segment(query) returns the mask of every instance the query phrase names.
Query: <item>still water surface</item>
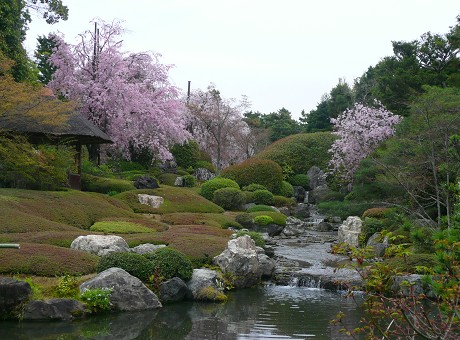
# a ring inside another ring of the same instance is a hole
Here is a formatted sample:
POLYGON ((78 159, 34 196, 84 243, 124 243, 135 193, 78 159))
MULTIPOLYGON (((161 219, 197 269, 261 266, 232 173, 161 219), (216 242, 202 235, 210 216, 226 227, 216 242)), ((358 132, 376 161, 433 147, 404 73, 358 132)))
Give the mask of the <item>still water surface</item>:
POLYGON ((261 288, 239 290, 231 294, 231 299, 225 304, 186 302, 164 306, 161 310, 100 316, 94 318, 71 322, 21 322, 0 322, 0 339, 139 339, 178 340, 183 339, 196 340, 217 339, 222 340, 233 339, 237 340, 262 339, 345 339, 336 326, 332 326, 328 323, 340 310, 347 314, 346 323, 352 327, 356 325, 362 313, 353 300, 345 298, 342 294, 329 291, 300 287, 268 286, 261 288))

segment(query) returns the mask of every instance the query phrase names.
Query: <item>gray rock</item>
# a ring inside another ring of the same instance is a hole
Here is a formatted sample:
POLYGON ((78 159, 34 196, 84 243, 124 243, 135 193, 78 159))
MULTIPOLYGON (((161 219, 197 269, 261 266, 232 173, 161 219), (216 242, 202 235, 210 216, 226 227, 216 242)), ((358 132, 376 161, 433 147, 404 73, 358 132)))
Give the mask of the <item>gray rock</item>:
POLYGON ((194 173, 194 177, 195 176, 197 180, 203 181, 207 181, 215 177, 215 174, 213 173, 209 170, 205 168, 197 168, 194 173))
POLYGON ((172 173, 176 174, 177 172, 177 165, 176 161, 172 159, 173 160, 167 160, 159 164, 158 165, 159 169, 166 173, 172 173))
POLYGON ((359 236, 361 232, 362 225, 362 221, 359 217, 355 216, 349 216, 338 229, 338 242, 340 243, 342 242, 355 247, 359 247, 359 236))
POLYGON ((194 269, 193 272, 192 277, 187 283, 188 292, 187 293, 187 298, 192 300, 198 299, 201 290, 205 288, 209 288, 210 287, 217 290, 223 290, 219 285, 219 275, 216 271, 208 269, 200 268, 202 269, 194 269))
POLYGON ((184 281, 177 277, 175 277, 161 284, 159 291, 159 296, 160 300, 164 303, 169 302, 173 302, 182 301, 187 296, 188 290, 187 286, 184 281))
POLYGON ((298 203, 296 207, 292 210, 291 215, 300 219, 302 219, 310 217, 310 208, 309 204, 299 203, 298 203))
POLYGON ((308 170, 307 175, 309 178, 309 186, 312 190, 318 187, 326 184, 326 178, 325 174, 319 167, 313 166, 308 170))
POLYGON ((86 236, 80 236, 75 239, 71 244, 71 248, 87 252, 94 254, 98 256, 104 256, 110 253, 115 252, 129 252, 130 250, 128 245, 125 240, 121 237, 113 235, 88 235, 86 236))
POLYGON ((435 296, 434 292, 429 289, 423 282, 423 276, 418 274, 410 274, 408 275, 402 275, 394 277, 392 286, 392 290, 405 296, 410 296, 412 295, 417 296, 421 294, 425 294, 429 297, 433 297, 435 296), (404 282, 408 283, 408 285, 402 283, 404 282))
POLYGON ((6 277, 0 277, 0 318, 9 318, 14 316, 12 314, 17 307, 28 300, 32 292, 30 285, 26 282, 20 281, 6 277))
POLYGON ((80 285, 80 291, 96 288, 109 288, 113 289, 109 299, 115 309, 123 311, 133 311, 154 309, 162 307, 161 303, 156 295, 150 290, 137 278, 131 275, 124 270, 119 268, 109 268, 96 276, 80 285))
POLYGON ((297 203, 298 202, 304 202, 305 198, 305 194, 306 192, 304 188, 300 186, 294 186, 294 197, 297 203))
POLYGON ((287 216, 290 216, 291 214, 291 209, 288 207, 282 207, 278 208, 279 212, 287 216))
POLYGON ((262 275, 258 257, 257 248, 253 240, 248 235, 244 235, 235 239, 228 241, 227 248, 218 256, 214 257, 213 262, 219 266, 223 273, 230 273, 234 279, 233 285, 237 288, 251 287, 259 283, 262 275))
POLYGON ((153 252, 161 248, 165 247, 167 246, 163 244, 157 245, 152 244, 148 243, 144 243, 146 244, 141 244, 135 247, 131 248, 131 252, 133 252, 139 254, 144 254, 153 252))
POLYGON ((286 223, 285 227, 282 232, 282 235, 287 236, 297 236, 303 234, 307 229, 307 223, 295 217, 290 216, 286 219, 286 223))
POLYGON ((262 278, 271 278, 274 272, 276 266, 276 262, 265 254, 259 254, 258 256, 259 264, 262 274, 262 278))
POLYGON ((72 320, 79 317, 83 317, 86 313, 85 305, 77 300, 69 299, 53 299, 49 300, 43 301, 34 300, 29 302, 25 308, 23 316, 23 320, 72 320))
POLYGON ((324 201, 327 195, 328 195, 332 192, 327 185, 328 184, 325 184, 317 186, 314 189, 309 192, 309 203, 314 204, 320 203, 320 202, 324 201))
POLYGON ((323 221, 324 222, 321 222, 317 225, 316 230, 320 232, 326 232, 331 231, 335 228, 334 227, 331 223, 323 221))
POLYGON ((389 237, 385 237, 385 239, 381 240, 382 237, 380 233, 374 233, 368 240, 366 245, 372 247, 373 252, 375 257, 383 257, 385 253, 385 250, 389 247, 388 238, 389 237))
POLYGON ((280 235, 283 230, 284 230, 285 226, 276 224, 270 224, 266 226, 266 230, 269 236, 271 237, 280 235))
POLYGON ((155 178, 145 175, 147 176, 142 176, 135 180, 134 185, 137 189, 155 189, 160 187, 158 182, 155 178))
POLYGON ((148 205, 154 208, 159 208, 164 202, 164 198, 159 196, 144 194, 138 194, 138 199, 139 203, 146 205, 148 205))
POLYGON ((183 177, 179 176, 177 177, 176 177, 174 185, 175 186, 183 187, 184 186, 184 182, 183 177))

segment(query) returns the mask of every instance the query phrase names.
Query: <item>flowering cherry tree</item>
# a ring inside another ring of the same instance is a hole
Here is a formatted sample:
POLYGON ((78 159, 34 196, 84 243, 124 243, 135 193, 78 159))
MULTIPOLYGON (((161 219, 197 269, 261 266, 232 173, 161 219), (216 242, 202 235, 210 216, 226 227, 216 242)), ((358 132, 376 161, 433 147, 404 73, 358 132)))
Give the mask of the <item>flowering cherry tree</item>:
POLYGON ((346 180, 350 182, 361 161, 370 154, 385 140, 394 134, 396 125, 401 121, 401 117, 393 114, 380 105, 376 108, 372 107, 367 107, 360 103, 356 103, 352 108, 346 110, 335 119, 330 119, 335 131, 333 133, 338 136, 329 151, 333 155, 330 164, 333 173, 339 173, 346 180))
POLYGON ((178 91, 168 80, 168 73, 171 66, 159 63, 160 54, 146 53, 127 54, 121 51, 122 41, 120 39, 123 29, 118 21, 111 24, 102 23, 100 30, 88 31, 80 35, 80 42, 75 45, 66 44, 61 37, 56 37, 57 47, 50 58, 51 63, 57 68, 49 85, 57 94, 78 102, 80 113, 93 122, 102 130, 108 134, 114 142, 113 148, 127 158, 130 158, 130 150, 148 149, 159 159, 164 160, 172 157, 168 149, 171 144, 184 142, 188 135, 185 129, 184 110, 178 91))

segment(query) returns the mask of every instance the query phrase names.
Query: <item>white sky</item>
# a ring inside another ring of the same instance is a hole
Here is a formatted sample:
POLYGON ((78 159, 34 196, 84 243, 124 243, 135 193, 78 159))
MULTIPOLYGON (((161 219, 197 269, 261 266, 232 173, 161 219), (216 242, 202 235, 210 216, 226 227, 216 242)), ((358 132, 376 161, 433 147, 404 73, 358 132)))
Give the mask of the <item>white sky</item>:
POLYGON ((269 113, 284 107, 290 111, 294 118, 298 118, 302 109, 308 112, 316 107, 322 95, 330 91, 341 77, 350 83, 385 56, 392 55, 391 41, 419 39, 420 35, 428 31, 444 34, 456 23, 456 16, 460 14, 460 1, 456 0, 281 0, 145 0, 62 0, 69 8, 69 20, 53 25, 48 25, 41 19, 34 17, 27 35, 26 47, 31 55, 36 47, 36 37, 60 30, 68 43, 75 43, 79 33, 92 28, 90 22, 95 16, 108 22, 121 18, 127 31, 124 37, 124 50, 132 52, 153 51, 163 54, 161 62, 176 65, 170 74, 173 83, 185 91, 189 79, 193 88, 205 89, 212 81, 225 98, 238 98, 245 94, 252 104, 251 110, 269 113))

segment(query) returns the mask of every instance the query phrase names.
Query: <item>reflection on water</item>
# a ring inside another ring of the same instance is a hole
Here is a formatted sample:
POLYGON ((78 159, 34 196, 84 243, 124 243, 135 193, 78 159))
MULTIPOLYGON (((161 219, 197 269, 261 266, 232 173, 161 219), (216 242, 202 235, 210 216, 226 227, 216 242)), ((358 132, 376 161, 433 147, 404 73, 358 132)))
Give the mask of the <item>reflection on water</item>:
POLYGON ((338 293, 301 287, 269 286, 262 288, 240 290, 233 293, 229 302, 220 304, 186 302, 166 306, 160 310, 154 311, 106 315, 74 322, 0 322, 0 339, 161 339, 173 340, 178 339, 198 340, 211 339, 227 340, 266 339, 338 339, 343 338, 336 327, 332 327, 329 322, 340 311, 344 311, 348 316, 347 323, 351 326, 357 322, 361 314, 354 301, 345 298, 338 293))

